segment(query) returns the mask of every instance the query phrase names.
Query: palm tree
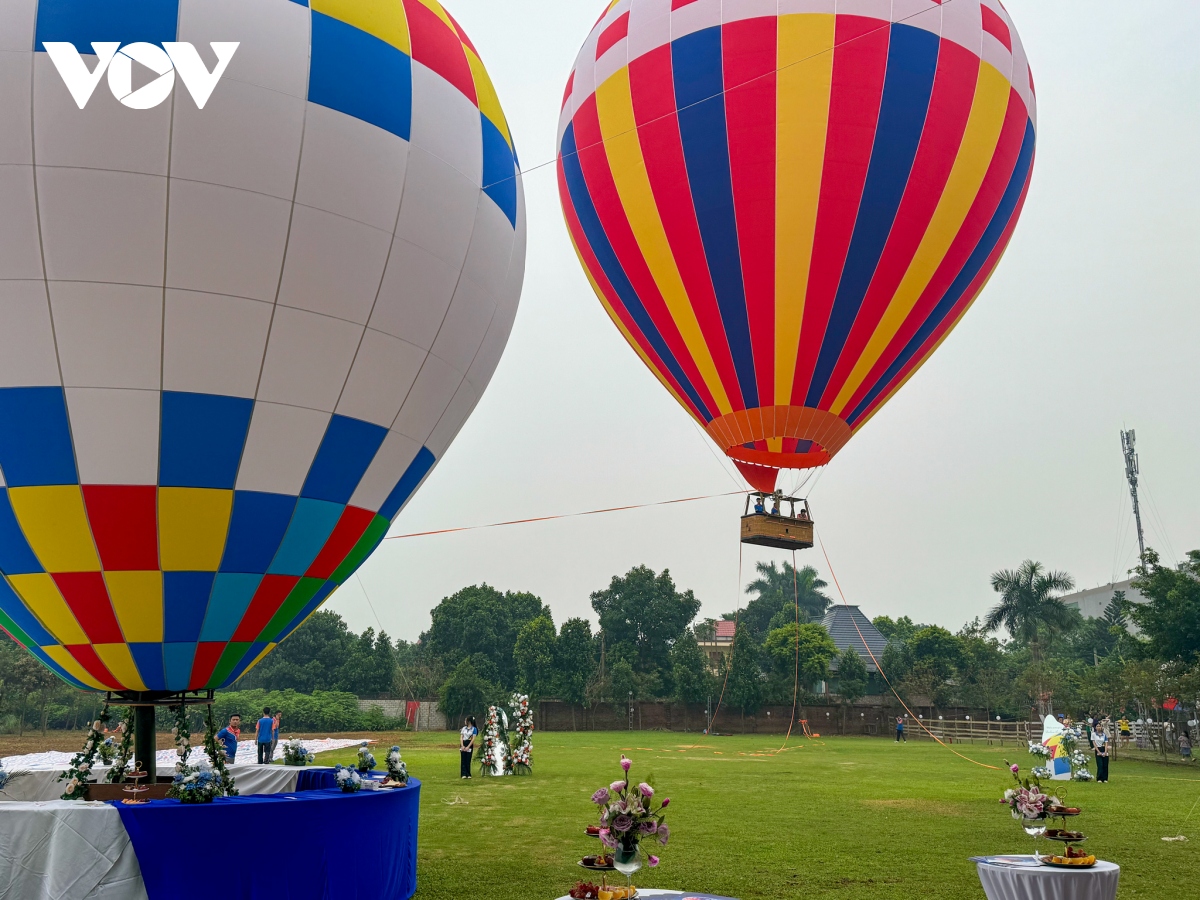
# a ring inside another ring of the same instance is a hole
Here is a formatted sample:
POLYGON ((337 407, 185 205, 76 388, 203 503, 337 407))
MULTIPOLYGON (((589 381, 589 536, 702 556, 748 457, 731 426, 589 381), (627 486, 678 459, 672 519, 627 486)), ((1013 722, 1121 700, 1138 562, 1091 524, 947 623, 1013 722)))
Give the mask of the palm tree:
POLYGON ((989 611, 984 623, 986 631, 996 631, 1002 626, 1014 637, 1029 645, 1035 664, 1042 660, 1043 637, 1060 633, 1068 628, 1072 621, 1071 613, 1057 594, 1074 589, 1073 577, 1063 572, 1046 572, 1040 563, 1026 559, 1017 570, 1002 570, 991 575, 992 589, 1001 595, 1001 601, 989 611))
POLYGON ((771 621, 786 610, 788 622, 794 621, 794 604, 799 603, 802 621, 820 620, 833 602, 821 592, 828 585, 813 567, 807 566, 796 570, 786 561, 780 569, 773 561, 769 563, 758 562, 755 567, 759 576, 746 587, 746 593, 758 596, 748 604, 743 616, 754 636, 761 641, 771 626, 771 621))

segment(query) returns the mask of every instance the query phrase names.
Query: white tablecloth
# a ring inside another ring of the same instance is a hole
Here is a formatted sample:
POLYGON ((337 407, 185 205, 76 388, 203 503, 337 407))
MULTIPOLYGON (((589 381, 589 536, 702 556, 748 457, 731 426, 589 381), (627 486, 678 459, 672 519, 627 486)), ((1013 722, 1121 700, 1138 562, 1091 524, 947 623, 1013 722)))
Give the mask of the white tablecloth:
MULTIPOLYGON (((298 767, 252 764, 234 764, 229 769, 234 778, 236 787, 241 795, 281 793, 293 792, 296 788, 298 767)), ((59 780, 60 769, 37 769, 32 770, 13 781, 0 796, 0 801, 42 801, 59 800, 65 789, 65 782, 59 780)), ((107 771, 107 767, 96 766, 93 781, 102 782, 107 771)), ((166 774, 171 771, 167 769, 162 774, 166 774)))
POLYGON ((0 898, 45 898, 58 900, 146 900, 146 893, 137 859, 117 808, 105 803, 54 800, 49 802, 13 802, 0 805, 0 898))
POLYGON ((1032 867, 1009 866, 978 862, 979 877, 988 900, 1115 900, 1121 868, 1113 863, 1098 861, 1093 868, 1073 870, 1042 866, 1032 867))

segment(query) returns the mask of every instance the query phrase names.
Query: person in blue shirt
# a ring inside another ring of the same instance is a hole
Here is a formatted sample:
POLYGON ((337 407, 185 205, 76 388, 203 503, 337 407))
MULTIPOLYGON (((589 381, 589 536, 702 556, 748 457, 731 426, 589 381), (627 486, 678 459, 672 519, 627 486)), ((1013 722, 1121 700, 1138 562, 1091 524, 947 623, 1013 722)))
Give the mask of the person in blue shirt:
POLYGON ((262 716, 258 721, 256 727, 257 759, 259 764, 270 764, 272 760, 272 752, 275 723, 269 707, 264 707, 262 716))
POLYGON ((222 744, 226 758, 227 764, 234 764, 240 732, 241 717, 237 714, 232 714, 229 720, 229 724, 218 732, 217 739, 222 744))

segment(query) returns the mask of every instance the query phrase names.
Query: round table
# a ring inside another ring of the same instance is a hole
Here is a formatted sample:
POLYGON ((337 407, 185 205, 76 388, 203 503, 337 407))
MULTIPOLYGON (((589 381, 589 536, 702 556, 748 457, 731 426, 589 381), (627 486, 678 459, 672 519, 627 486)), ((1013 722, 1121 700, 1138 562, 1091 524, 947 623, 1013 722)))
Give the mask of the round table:
POLYGON ((978 874, 988 900, 1115 900, 1120 872, 1119 865, 1099 860, 1094 867, 1086 869, 1068 869, 1045 866, 1016 866, 982 862, 978 863, 978 874))

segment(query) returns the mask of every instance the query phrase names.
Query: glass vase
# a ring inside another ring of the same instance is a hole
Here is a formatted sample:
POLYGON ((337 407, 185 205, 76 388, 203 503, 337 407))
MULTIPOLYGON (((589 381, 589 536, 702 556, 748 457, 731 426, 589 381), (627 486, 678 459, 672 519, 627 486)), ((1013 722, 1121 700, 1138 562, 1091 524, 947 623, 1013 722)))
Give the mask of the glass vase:
POLYGON ((1025 832, 1035 839, 1035 858, 1040 858, 1040 839, 1047 829, 1047 820, 1045 816, 1031 818, 1022 818, 1022 826, 1025 832))
POLYGON ((625 875, 627 883, 627 890, 626 894, 627 900, 631 900, 633 891, 631 879, 633 874, 641 869, 642 863, 639 846, 635 844, 630 849, 619 844, 613 852, 614 868, 619 873, 625 875))

